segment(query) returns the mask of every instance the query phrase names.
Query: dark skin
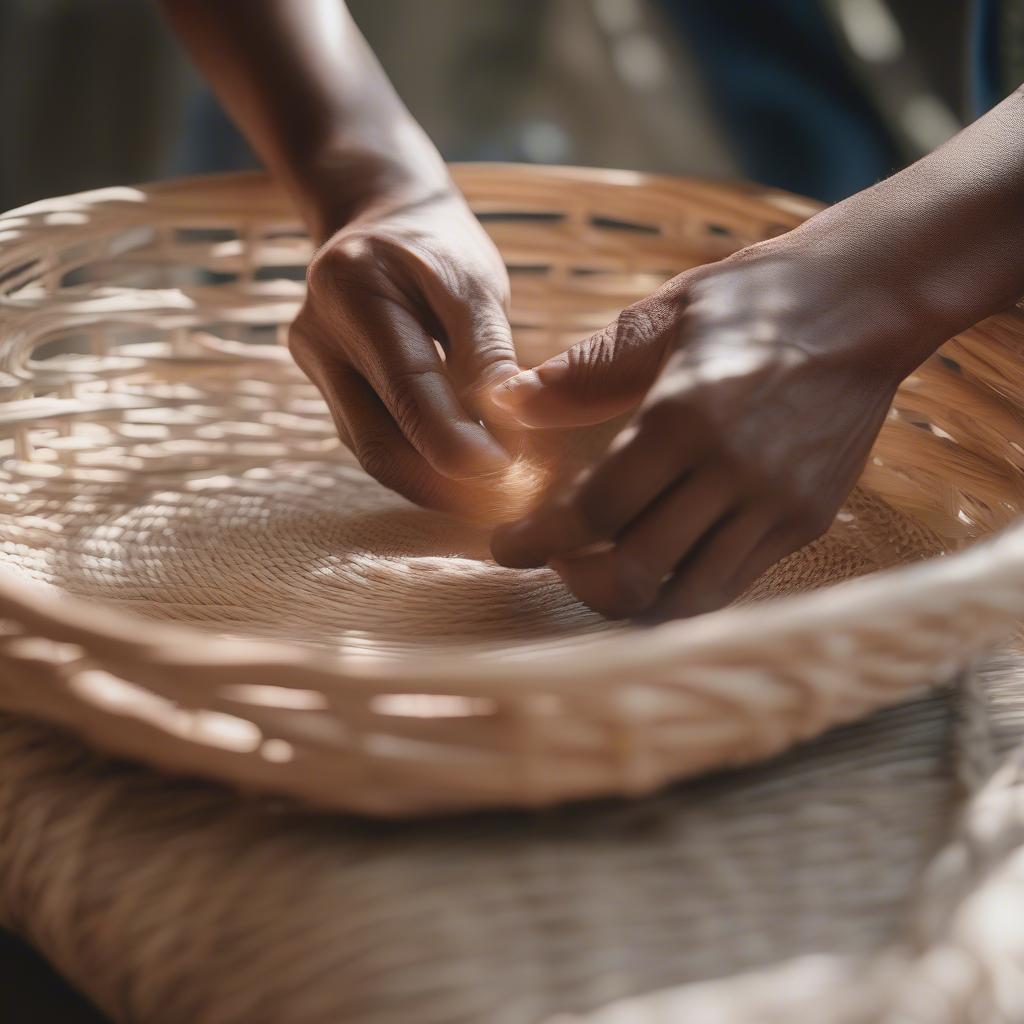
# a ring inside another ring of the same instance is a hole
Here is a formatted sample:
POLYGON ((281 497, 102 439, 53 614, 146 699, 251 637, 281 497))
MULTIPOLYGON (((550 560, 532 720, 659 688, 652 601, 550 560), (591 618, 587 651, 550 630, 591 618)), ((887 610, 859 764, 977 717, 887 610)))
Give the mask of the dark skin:
POLYGON ((553 566, 580 599, 608 616, 662 619, 707 612, 732 600, 769 566, 826 530, 858 477, 898 384, 951 335, 1014 302, 1024 290, 1024 95, 1018 92, 938 150, 899 174, 817 215, 796 230, 680 276, 626 311, 608 328, 534 370, 518 375, 507 317, 508 280, 496 253, 450 180, 436 152, 399 101, 339 1, 325 0, 163 0, 195 58, 270 169, 291 189, 321 247, 309 269, 309 297, 293 329, 291 351, 324 395, 342 437, 373 476, 421 504, 459 510, 465 481, 499 472, 509 460, 498 438, 502 427, 565 427, 600 422, 633 409, 632 419, 602 459, 573 481, 556 484, 532 515, 495 533, 493 554, 505 566, 553 566))
POLYGON ((163 0, 163 7, 196 62, 265 164, 292 193, 318 247, 308 271, 308 297, 289 335, 292 355, 324 396, 341 437, 372 476, 420 504, 459 511, 469 493, 459 482, 503 471, 510 455, 481 420, 495 426, 514 421, 489 400, 495 386, 518 372, 507 313, 509 282, 501 257, 453 183, 439 154, 402 104, 340 0, 163 0), (435 338, 446 351, 442 361, 435 338))
POLYGON ((591 407, 606 413, 637 405, 636 413, 607 456, 570 486, 556 490, 530 517, 497 533, 493 546, 498 561, 511 566, 553 565, 579 599, 610 616, 680 617, 712 610, 734 599, 770 565, 825 532, 858 478, 898 384, 950 336, 1014 302, 1024 289, 1024 95, 1019 91, 947 144, 899 174, 813 217, 798 229, 676 278, 656 294, 626 310, 609 329, 504 386, 505 403, 524 423, 543 426, 587 421, 591 407))

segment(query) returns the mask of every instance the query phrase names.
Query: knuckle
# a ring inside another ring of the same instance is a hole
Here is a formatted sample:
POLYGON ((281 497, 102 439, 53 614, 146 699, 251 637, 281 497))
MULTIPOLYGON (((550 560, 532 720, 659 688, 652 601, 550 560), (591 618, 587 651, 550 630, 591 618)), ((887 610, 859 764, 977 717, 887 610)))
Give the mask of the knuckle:
POLYGON ((393 373, 388 377, 387 390, 388 405, 393 416, 403 433, 408 434, 419 429, 420 413, 416 384, 424 375, 418 372, 407 371, 393 373))
POLYGON ((496 316, 476 317, 473 328, 473 362, 479 369, 481 374, 485 374, 497 364, 515 363, 515 352, 513 347, 510 328, 507 321, 503 322, 496 316))
POLYGON ((588 392, 600 394, 621 384, 621 373, 634 374, 653 371, 652 358, 637 359, 637 350, 650 355, 647 347, 653 332, 651 316, 639 307, 631 307, 621 312, 616 320, 587 339, 569 349, 565 355, 570 378, 574 387, 585 396, 588 392))
POLYGON ((650 314, 641 306, 631 306, 623 310, 619 315, 615 323, 614 340, 615 346, 621 350, 641 347, 647 344, 653 332, 653 323, 650 314))
POLYGON ((316 253, 310 262, 307 271, 307 288, 312 297, 321 297, 336 290, 339 285, 352 284, 363 285, 386 264, 391 247, 387 240, 361 231, 338 239, 316 253))
POLYGON ((491 312, 476 313, 473 323, 473 330, 475 345, 478 351, 508 357, 512 348, 512 341, 511 330, 509 323, 503 312, 495 311, 491 312))
POLYGON ((318 251, 310 261, 307 271, 307 284, 312 294, 325 285, 334 283, 338 278, 351 270, 352 266, 358 263, 359 256, 352 251, 350 243, 346 241, 338 241, 318 251))
POLYGON ((615 344, 614 333, 611 328, 605 328, 583 343, 574 346, 566 352, 566 358, 571 376, 575 379, 584 383, 593 376, 604 371, 613 364, 615 355, 615 344))
POLYGON ((394 462, 388 445, 384 437, 372 432, 368 432, 359 437, 355 444, 355 454, 360 464, 366 473, 382 483, 389 483, 394 462))
POLYGON ((467 264, 468 270, 460 279, 461 283, 460 296, 477 307, 485 307, 495 303, 502 311, 507 311, 511 298, 511 285, 507 268, 498 251, 490 240, 486 239, 486 250, 482 253, 483 259, 473 259, 467 264))

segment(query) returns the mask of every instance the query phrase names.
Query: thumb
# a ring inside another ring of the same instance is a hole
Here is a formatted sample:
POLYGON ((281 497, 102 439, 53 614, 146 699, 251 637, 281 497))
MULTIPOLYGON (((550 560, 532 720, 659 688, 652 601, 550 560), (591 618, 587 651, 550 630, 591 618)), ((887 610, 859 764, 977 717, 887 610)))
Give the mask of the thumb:
POLYGON ((639 327, 640 318, 628 309, 613 323, 598 333, 536 367, 506 380, 495 392, 492 401, 513 416, 523 426, 539 428, 561 428, 585 426, 603 422, 631 409, 642 399, 660 370, 666 354, 668 333, 639 327))

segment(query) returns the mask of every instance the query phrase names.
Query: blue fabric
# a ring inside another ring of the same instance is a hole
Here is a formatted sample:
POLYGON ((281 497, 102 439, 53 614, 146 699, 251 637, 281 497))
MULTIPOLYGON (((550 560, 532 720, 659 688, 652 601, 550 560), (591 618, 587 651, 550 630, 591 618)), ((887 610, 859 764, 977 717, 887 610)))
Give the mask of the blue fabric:
POLYGON ((892 172, 900 163, 894 142, 855 81, 817 0, 773 0, 772 4, 744 0, 655 0, 674 27, 685 36, 707 88, 708 95, 744 174, 754 180, 833 202, 869 185, 892 172))
MULTIPOLYGON (((817 0, 652 0, 687 41, 707 88, 708 96, 745 177, 831 202, 851 194, 892 173, 900 162, 895 144, 852 75, 817 0)), ((185 136, 177 162, 178 173, 253 167, 257 163, 242 138, 205 89, 190 105, 185 136)), ((970 84, 972 105, 979 116, 1002 99, 997 56, 998 0, 973 0, 970 33, 970 84)), ((509 138, 484 140, 491 148, 473 153, 475 158, 509 157, 509 138)))
POLYGON ((970 28, 970 79, 971 101, 976 116, 983 114, 1003 99, 999 73, 997 0, 974 0, 970 28))

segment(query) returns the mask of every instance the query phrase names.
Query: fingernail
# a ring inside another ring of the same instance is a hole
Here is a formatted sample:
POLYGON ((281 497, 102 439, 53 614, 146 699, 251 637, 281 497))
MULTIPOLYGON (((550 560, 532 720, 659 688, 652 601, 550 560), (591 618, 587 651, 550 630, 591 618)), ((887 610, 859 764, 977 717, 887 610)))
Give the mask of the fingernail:
POLYGON ((512 377, 505 381, 495 389, 491 396, 492 401, 500 408, 510 412, 514 411, 521 405, 523 401, 543 388, 540 376, 536 370, 527 370, 512 377))

